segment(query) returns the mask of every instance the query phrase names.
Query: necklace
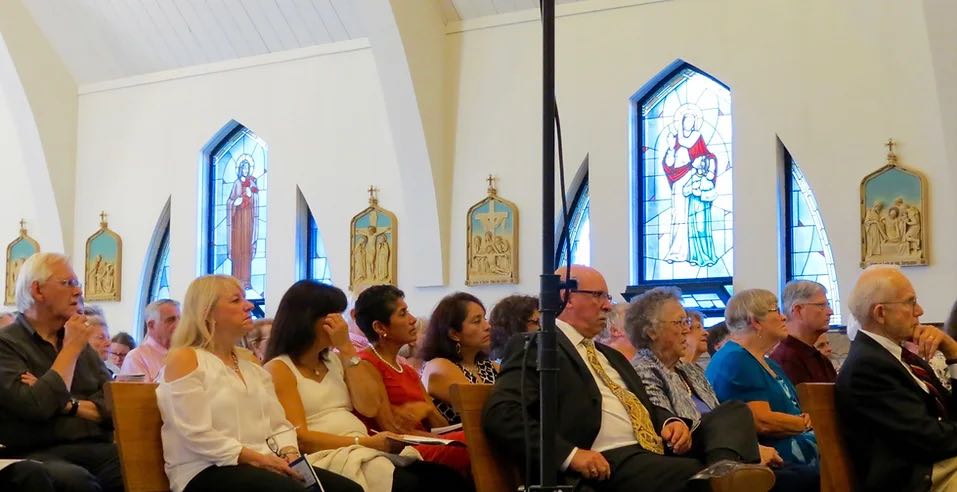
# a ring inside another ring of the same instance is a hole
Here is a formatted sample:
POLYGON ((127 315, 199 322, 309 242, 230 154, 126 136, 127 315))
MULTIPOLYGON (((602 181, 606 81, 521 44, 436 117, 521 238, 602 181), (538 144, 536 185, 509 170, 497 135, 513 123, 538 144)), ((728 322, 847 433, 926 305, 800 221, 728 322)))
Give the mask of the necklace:
POLYGON ((398 373, 403 373, 403 368, 399 363, 398 367, 384 358, 376 349, 374 345, 370 345, 370 348, 377 357, 398 373))
POLYGON ((234 373, 242 379, 242 375, 240 367, 238 358, 235 352, 230 352, 230 359, 231 363, 230 368, 234 373))

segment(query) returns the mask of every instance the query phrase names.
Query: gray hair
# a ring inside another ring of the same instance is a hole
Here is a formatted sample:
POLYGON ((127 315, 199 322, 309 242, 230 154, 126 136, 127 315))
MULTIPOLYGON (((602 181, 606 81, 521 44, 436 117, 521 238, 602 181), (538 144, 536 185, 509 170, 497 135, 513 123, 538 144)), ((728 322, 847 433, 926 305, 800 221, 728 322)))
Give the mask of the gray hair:
POLYGON ((595 337, 595 341, 606 344, 610 342, 612 338, 611 327, 617 323, 622 322, 623 329, 626 333, 630 332, 624 322, 626 309, 630 306, 626 303, 615 303, 612 307, 607 316, 606 327, 595 337))
POLYGON ((158 319, 160 307, 167 305, 171 305, 180 308, 180 302, 170 299, 164 299, 166 298, 156 300, 147 305, 144 311, 144 318, 146 322, 158 319))
POLYGON ((646 348, 650 346, 652 341, 650 335, 653 330, 662 306, 668 301, 673 301, 681 303, 681 291, 676 287, 655 287, 633 298, 626 313, 625 323, 629 331, 632 344, 637 348, 646 348))
POLYGON ((771 310, 778 307, 777 298, 772 292, 764 289, 747 289, 737 293, 729 300, 725 311, 726 325, 731 333, 740 333, 750 329, 750 322, 754 319, 763 317, 771 310))
POLYGON ((783 311, 786 317, 790 317, 792 308, 796 305, 808 302, 816 295, 821 293, 826 296, 827 292, 826 288, 820 283, 808 280, 799 279, 788 282, 784 288, 781 299, 783 311))
POLYGON ((903 275, 898 265, 870 265, 862 272, 850 295, 848 302, 849 309, 860 325, 865 326, 867 322, 871 320, 871 311, 874 305, 895 294, 895 287, 892 281, 892 272, 903 275))
POLYGON ((704 316, 702 312, 696 309, 690 309, 686 308, 685 310, 688 317, 693 320, 697 320, 699 323, 703 323, 704 319, 704 316))
POLYGON ((50 252, 39 252, 29 257, 20 268, 16 283, 15 294, 16 292, 16 304, 19 312, 25 312, 31 308, 35 302, 31 291, 31 287, 34 282, 42 283, 47 281, 52 275, 52 266, 60 262, 70 265, 69 258, 62 254, 50 252))

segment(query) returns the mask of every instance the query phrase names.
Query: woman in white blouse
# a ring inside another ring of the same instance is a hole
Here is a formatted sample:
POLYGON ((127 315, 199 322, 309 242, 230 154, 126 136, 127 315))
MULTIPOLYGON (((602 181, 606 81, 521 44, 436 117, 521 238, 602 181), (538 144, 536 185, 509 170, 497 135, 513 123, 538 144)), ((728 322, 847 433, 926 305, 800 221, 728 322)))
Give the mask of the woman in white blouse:
MULTIPOLYGON (((157 392, 158 401, 163 420, 162 435, 166 472, 173 492, 214 491, 234 492, 251 491, 301 491, 305 489, 302 478, 287 464, 299 456, 295 429, 285 418, 282 408, 276 398, 269 374, 256 364, 238 356, 233 347, 252 326, 250 312, 253 306, 245 298, 245 293, 236 279, 223 275, 210 275, 194 279, 186 293, 181 322, 173 336, 172 344, 157 392)), ((316 470, 326 491, 358 492, 363 489, 352 481, 323 470, 316 470)))
POLYGON ((369 363, 359 358, 349 337, 348 326, 341 314, 347 306, 346 295, 336 287, 309 280, 296 282, 285 294, 279 304, 266 353, 266 368, 272 375, 278 397, 288 419, 297 429, 300 446, 313 464, 344 475, 362 485, 366 492, 466 491, 472 487, 458 472, 439 464, 420 461, 418 453, 409 448, 405 450, 395 434, 383 432, 370 436, 364 423, 354 414, 354 410, 368 419, 375 417, 385 395, 378 383, 377 370, 369 363), (400 453, 409 459, 400 460, 386 454, 400 453))

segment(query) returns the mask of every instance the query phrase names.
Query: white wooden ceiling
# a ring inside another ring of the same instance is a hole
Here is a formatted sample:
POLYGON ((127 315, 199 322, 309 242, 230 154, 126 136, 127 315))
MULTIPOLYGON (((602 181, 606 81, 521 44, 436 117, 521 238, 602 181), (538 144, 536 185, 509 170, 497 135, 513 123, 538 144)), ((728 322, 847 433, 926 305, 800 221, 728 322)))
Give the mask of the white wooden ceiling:
MULTIPOLYGON (((357 3, 369 0, 19 0, 24 4, 80 86, 100 82, 156 72, 367 37, 357 3)), ((538 0, 398 0, 437 2, 446 23, 540 8, 538 0)), ((555 0, 560 5, 583 0, 555 0)))
POLYGON ((366 37, 365 31, 357 11, 356 0, 21 0, 80 85, 166 70, 366 37))
MULTIPOLYGON (((439 0, 441 4, 443 15, 446 22, 459 21, 531 9, 539 9, 539 0, 439 0)), ((556 0, 556 4, 574 3, 582 0, 556 0)))

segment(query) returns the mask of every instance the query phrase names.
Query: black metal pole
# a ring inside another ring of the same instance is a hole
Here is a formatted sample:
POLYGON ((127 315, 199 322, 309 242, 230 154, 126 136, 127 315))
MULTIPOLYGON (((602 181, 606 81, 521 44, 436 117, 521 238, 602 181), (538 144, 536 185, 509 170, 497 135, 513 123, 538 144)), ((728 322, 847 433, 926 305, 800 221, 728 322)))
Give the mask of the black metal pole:
POLYGON ((555 135, 554 16, 554 0, 542 0, 543 50, 542 151, 543 155, 542 192, 542 272, 540 286, 540 310, 542 318, 542 331, 539 344, 538 361, 540 376, 540 485, 539 490, 553 490, 558 478, 558 469, 554 443, 557 418, 557 347, 555 319, 561 304, 559 292, 559 277, 554 274, 555 243, 554 239, 555 199, 555 135))

